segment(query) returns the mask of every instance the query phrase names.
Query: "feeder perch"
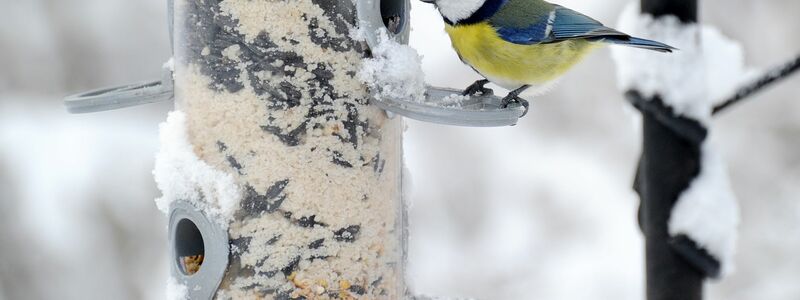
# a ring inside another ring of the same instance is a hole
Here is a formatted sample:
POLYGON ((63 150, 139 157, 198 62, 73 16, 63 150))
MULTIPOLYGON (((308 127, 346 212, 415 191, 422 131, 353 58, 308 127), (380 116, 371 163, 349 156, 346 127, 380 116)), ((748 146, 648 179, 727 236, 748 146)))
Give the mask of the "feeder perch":
POLYGON ((126 85, 118 87, 98 89, 66 97, 63 102, 70 113, 87 113, 105 111, 165 101, 173 99, 174 94, 172 78, 172 71, 165 69, 161 80, 155 80, 137 84, 126 85))
POLYGON ((458 95, 462 92, 456 89, 429 87, 426 92, 426 101, 421 103, 409 101, 375 100, 375 104, 385 110, 413 119, 426 122, 448 125, 471 127, 487 127, 514 126, 525 110, 521 105, 513 103, 506 108, 502 108, 502 99, 494 96, 472 96, 459 102, 455 107, 451 104, 444 104, 443 100, 454 95, 458 95))
MULTIPOLYGON (((130 84, 117 87, 99 89, 85 92, 65 97, 64 104, 68 112, 75 114, 98 112, 118 109, 172 100, 174 99, 173 73, 170 66, 166 65, 161 69, 163 70, 161 78, 137 84, 130 84)), ((174 0, 167 0, 168 22, 169 34, 172 42, 174 39, 174 0)))
MULTIPOLYGON (((416 120, 440 124, 470 127, 486 127, 509 126, 515 125, 520 117, 524 115, 526 109, 518 104, 512 104, 505 108, 501 106, 502 98, 492 95, 473 95, 463 101, 451 102, 445 100, 455 95, 461 95, 461 90, 429 86, 426 90, 426 96, 424 100, 419 102, 402 99, 386 99, 382 97, 373 97, 373 103, 386 111, 416 120)), ((378 31, 383 28, 390 28, 389 35, 401 44, 408 44, 410 28, 408 21, 410 17, 410 3, 406 1, 359 0, 357 4, 359 24, 364 29, 368 46, 373 49, 379 44, 378 31)))

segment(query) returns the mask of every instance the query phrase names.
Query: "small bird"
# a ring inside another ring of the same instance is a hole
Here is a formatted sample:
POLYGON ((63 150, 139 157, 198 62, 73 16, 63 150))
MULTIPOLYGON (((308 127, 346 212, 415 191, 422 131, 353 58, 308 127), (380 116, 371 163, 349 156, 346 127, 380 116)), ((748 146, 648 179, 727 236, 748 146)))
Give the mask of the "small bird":
POLYGON ((531 87, 542 89, 565 73, 592 50, 603 44, 615 44, 671 53, 675 48, 659 42, 633 37, 608 27, 589 17, 568 8, 540 0, 420 0, 436 5, 446 24, 445 28, 460 59, 485 78, 472 84, 464 91, 463 95, 492 94, 493 90, 483 87, 490 82, 512 91, 503 99, 502 108, 507 107, 511 103, 520 103, 528 112, 529 103, 518 96, 531 87))

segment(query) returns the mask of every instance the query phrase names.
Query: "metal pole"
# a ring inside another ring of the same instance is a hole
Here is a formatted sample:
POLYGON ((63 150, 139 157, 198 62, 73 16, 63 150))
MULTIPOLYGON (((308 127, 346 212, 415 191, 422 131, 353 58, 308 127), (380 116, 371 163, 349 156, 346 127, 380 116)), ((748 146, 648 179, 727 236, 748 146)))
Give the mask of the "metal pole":
MULTIPOLYGON (((246 1, 175 0, 175 75, 176 109, 185 112, 188 135, 195 153, 206 163, 233 176, 241 191, 241 199, 227 226, 230 250, 227 268, 214 297, 224 299, 401 299, 405 294, 404 272, 406 251, 405 208, 401 195, 402 145, 402 123, 400 118, 391 119, 381 110, 371 105, 369 92, 355 77, 362 60, 369 55, 364 44, 351 38, 351 30, 357 26, 355 0, 246 1)), ((406 18, 407 5, 381 5, 384 15, 406 18)), ((180 263, 189 257, 189 252, 175 259, 180 263)), ((201 261, 200 272, 206 263, 201 261)))
MULTIPOLYGON (((633 91, 627 95, 643 114, 643 151, 636 180, 636 188, 641 198, 640 222, 646 241, 646 268, 647 300, 702 300, 704 274, 687 260, 686 256, 677 249, 681 243, 668 234, 668 224, 671 212, 680 195, 700 172, 701 154, 700 146, 707 134, 706 128, 697 121, 677 116, 662 101, 658 95, 650 99, 643 99, 637 92, 633 91)), ((696 23, 698 8, 696 0, 641 0, 642 13, 652 15, 656 18, 670 15, 675 16, 684 23, 696 23)))
MULTIPOLYGON (((643 111, 643 148, 637 178, 637 190, 641 198, 640 215, 640 223, 646 240, 646 270, 647 300, 665 300, 672 299, 693 300, 702 299, 702 293, 704 274, 689 263, 674 247, 672 238, 668 232, 668 223, 672 209, 682 191, 686 189, 700 170, 700 144, 691 140, 660 120, 658 114, 643 111)), ((682 119, 694 129, 703 129, 696 122, 686 119, 682 119)), ((663 105, 659 98, 642 101, 657 101, 659 105, 663 105)), ((705 133, 704 129, 697 132, 705 133)))

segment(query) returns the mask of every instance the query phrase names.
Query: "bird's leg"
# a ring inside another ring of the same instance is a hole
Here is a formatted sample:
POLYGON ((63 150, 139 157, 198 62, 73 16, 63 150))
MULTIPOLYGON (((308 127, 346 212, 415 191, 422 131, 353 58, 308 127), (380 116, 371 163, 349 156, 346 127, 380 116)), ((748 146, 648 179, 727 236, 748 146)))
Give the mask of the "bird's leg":
POLYGON ((479 93, 482 95, 491 95, 493 94, 493 90, 483 87, 490 82, 490 81, 486 79, 481 79, 483 80, 478 80, 468 87, 462 92, 462 95, 466 96, 470 96, 475 95, 479 93))
POLYGON ((501 108, 507 108, 509 104, 514 103, 518 103, 525 108, 525 112, 519 117, 524 117, 528 113, 530 105, 528 101, 518 96, 530 87, 530 85, 523 85, 523 86, 510 92, 507 96, 502 99, 501 108))

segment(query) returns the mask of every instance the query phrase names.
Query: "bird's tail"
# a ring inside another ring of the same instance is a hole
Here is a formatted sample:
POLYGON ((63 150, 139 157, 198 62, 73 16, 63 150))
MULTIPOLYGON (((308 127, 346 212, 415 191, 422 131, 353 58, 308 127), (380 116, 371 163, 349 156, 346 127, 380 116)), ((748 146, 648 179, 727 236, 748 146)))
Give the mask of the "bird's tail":
POLYGON ((657 51, 667 53, 671 52, 678 49, 660 42, 644 39, 633 37, 608 37, 601 39, 601 41, 609 43, 639 48, 657 51))

